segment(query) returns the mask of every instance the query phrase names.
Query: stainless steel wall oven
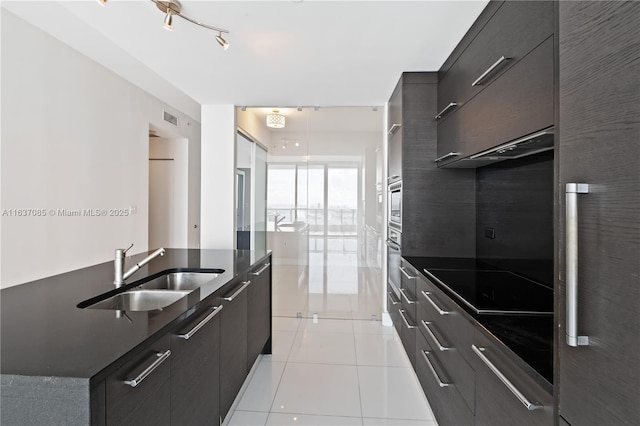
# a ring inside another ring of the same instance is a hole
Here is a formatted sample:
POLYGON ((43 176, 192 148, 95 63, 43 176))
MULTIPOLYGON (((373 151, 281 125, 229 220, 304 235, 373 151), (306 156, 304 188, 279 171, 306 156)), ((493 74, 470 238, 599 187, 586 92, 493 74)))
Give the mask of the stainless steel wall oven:
POLYGON ((392 225, 399 230, 403 229, 402 228, 402 181, 397 182, 393 183, 388 186, 388 221, 390 226, 392 225))
POLYGON ((401 243, 401 232, 390 223, 389 222, 388 233, 388 237, 386 241, 387 247, 387 281, 388 283, 396 294, 397 298, 400 299, 401 278, 400 273, 401 243))

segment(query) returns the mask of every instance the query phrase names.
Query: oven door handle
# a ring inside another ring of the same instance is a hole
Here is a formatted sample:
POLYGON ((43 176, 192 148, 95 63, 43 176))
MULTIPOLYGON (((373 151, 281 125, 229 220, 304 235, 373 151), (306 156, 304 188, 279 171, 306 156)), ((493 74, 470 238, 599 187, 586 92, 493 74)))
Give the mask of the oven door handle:
POLYGON ((400 246, 396 243, 389 239, 386 240, 386 245, 390 248, 396 251, 400 251, 400 246))

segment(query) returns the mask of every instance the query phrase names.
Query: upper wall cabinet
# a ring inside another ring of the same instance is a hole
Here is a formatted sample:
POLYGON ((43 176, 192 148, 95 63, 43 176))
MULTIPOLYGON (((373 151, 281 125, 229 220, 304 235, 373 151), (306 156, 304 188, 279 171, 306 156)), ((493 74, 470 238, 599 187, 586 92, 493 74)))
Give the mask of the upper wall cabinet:
POLYGON ((490 3, 475 28, 470 30, 439 73, 438 98, 438 146, 436 162, 439 166, 470 167, 468 163, 457 161, 472 155, 552 126, 554 117, 553 100, 553 43, 553 1, 523 1, 519 2, 490 3))
POLYGON ((402 110, 402 99, 403 85, 398 83, 389 101, 388 116, 388 183, 392 183, 401 179, 402 173, 402 121, 403 117, 402 110))

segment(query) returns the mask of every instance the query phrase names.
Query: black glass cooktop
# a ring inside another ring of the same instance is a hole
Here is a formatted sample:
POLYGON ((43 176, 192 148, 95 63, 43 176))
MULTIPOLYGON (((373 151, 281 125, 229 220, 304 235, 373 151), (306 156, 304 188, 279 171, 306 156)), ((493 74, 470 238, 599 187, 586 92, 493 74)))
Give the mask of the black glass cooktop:
POLYGON ((425 269, 426 274, 448 289, 464 303, 479 314, 546 314, 551 315, 553 311, 553 290, 544 285, 507 271, 493 270, 471 270, 425 269))

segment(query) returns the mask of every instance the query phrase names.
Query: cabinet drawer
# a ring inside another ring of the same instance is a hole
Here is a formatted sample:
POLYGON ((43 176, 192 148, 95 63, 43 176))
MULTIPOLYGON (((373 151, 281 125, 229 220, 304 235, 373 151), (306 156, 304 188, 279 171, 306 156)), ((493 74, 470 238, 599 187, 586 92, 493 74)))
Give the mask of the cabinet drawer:
POLYGON ((404 309, 399 309, 400 325, 400 337, 407 355, 411 363, 415 367, 416 334, 415 313, 413 317, 412 317, 410 312, 405 311, 404 309))
POLYGON ((433 349, 421 333, 416 333, 416 356, 415 371, 420 382, 438 423, 444 425, 472 425, 474 422, 474 415, 458 391, 457 387, 451 381, 448 370, 442 365, 434 354, 433 349))
POLYGON ((220 316, 220 327, 221 331, 220 344, 220 416, 224 419, 243 384, 248 371, 248 338, 248 294, 246 278, 243 274, 225 286, 222 292, 222 303, 223 309, 220 316))
MULTIPOLYGON (((417 304, 416 291, 416 282, 418 278, 418 275, 415 269, 407 262, 402 258, 400 263, 401 287, 400 291, 401 295, 401 308, 406 319, 411 326, 416 326, 416 308, 417 304)), ((410 352, 408 349, 407 353, 411 355, 414 351, 413 347, 410 352)), ((415 333, 415 329, 412 329, 412 333, 415 333)))
POLYGON ((460 353, 459 349, 449 342, 455 340, 454 336, 445 336, 438 328, 436 323, 427 321, 420 319, 417 324, 418 328, 432 349, 431 356, 437 360, 439 364, 443 367, 451 381, 452 385, 456 387, 470 409, 474 411, 475 391, 475 373, 471 366, 466 362, 460 353))
POLYGON ((387 309, 398 335, 399 337, 401 334, 401 320, 399 312, 401 308, 401 303, 396 294, 389 284, 387 287, 387 309))
POLYGON ((497 346, 481 332, 477 331, 473 347, 475 354, 474 366, 476 371, 476 425, 553 425, 553 397, 520 368, 497 346), (526 404, 531 404, 528 409, 526 404))
POLYGON ((266 350, 270 352, 268 345, 271 334, 271 259, 269 258, 252 269, 248 274, 251 284, 248 289, 248 369, 251 369, 259 354, 266 350))
POLYGON ((445 337, 449 344, 454 347, 470 365, 474 356, 471 346, 475 333, 475 328, 463 314, 461 308, 448 296, 426 277, 422 277, 418 282, 419 306, 417 314, 417 320, 419 325, 423 321, 433 323, 442 336, 445 337))
MULTIPOLYGON (((553 1, 520 1, 516 2, 506 1, 494 15, 476 37, 439 81, 438 98, 438 112, 442 111, 449 103, 454 102, 462 105, 497 79, 503 73, 525 56, 543 41, 553 34, 553 1), (506 59, 495 66, 489 73, 485 74, 503 55, 506 59), (471 85, 482 75, 486 76, 475 85, 471 85)), ((444 121, 452 114, 447 114, 440 119, 444 121)))
POLYGON ((166 335, 143 350, 106 379, 106 425, 132 424, 141 425, 170 425, 170 367, 171 361, 170 336, 166 335))
POLYGON ((214 423, 219 420, 219 386, 220 376, 219 372, 220 350, 220 307, 210 304, 177 327, 171 338, 172 359, 171 364, 171 424, 201 425, 214 423))
POLYGON ((411 309, 413 313, 413 317, 415 320, 415 306, 417 303, 416 290, 417 286, 417 282, 419 275, 415 268, 409 264, 405 259, 401 259, 400 265, 401 285, 400 291, 401 291, 403 309, 411 309))
POLYGON ((477 95, 437 128, 439 140, 437 154, 439 158, 453 151, 458 154, 438 163, 442 166, 485 150, 554 125, 553 87, 554 83, 553 70, 553 37, 550 37, 523 59, 513 66, 488 88, 477 95))

